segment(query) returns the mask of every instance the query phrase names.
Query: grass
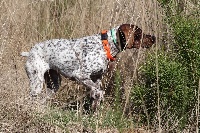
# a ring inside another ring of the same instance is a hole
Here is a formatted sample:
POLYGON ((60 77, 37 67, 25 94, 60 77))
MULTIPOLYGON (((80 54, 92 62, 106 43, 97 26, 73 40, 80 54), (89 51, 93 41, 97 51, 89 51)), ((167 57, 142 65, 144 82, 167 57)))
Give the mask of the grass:
MULTIPOLYGON (((108 0, 47 0, 23 0, 19 1, 7 0, 1 0, 0 5, 0 70, 0 132, 82 132, 86 131, 91 132, 141 132, 141 133, 158 131, 153 129, 157 128, 157 124, 145 124, 140 121, 141 119, 138 109, 131 101, 131 92, 138 89, 134 85, 140 82, 140 67, 145 61, 146 57, 146 53, 154 53, 161 49, 165 49, 166 52, 171 52, 172 34, 168 24, 164 21, 166 17, 164 10, 156 0, 118 0, 114 1, 108 0), (80 97, 86 90, 83 86, 67 79, 63 80, 62 85, 60 89, 53 99, 43 104, 39 103, 32 103, 29 96, 29 81, 24 69, 26 59, 20 56, 21 51, 29 51, 31 47, 35 45, 35 43, 54 38, 76 38, 90 35, 98 33, 104 29, 109 29, 124 23, 131 23, 137 25, 142 28, 145 33, 152 34, 157 37, 157 42, 150 50, 138 49, 127 50, 118 55, 119 60, 117 65, 118 75, 116 79, 109 73, 104 76, 102 88, 106 90, 106 99, 97 114, 85 114, 80 103, 78 110, 74 110, 62 108, 68 103, 80 97), (134 109, 137 113, 130 112, 134 109)), ((188 8, 185 12, 190 12, 192 8, 188 8)), ((157 123, 160 117, 154 122, 157 123)), ((144 106, 143 109, 147 111, 144 106)))
POLYGON ((67 131, 71 128, 68 126, 72 125, 77 126, 77 129, 72 129, 75 130, 76 130, 76 132, 80 131, 81 133, 81 130, 79 126, 81 126, 82 129, 87 130, 91 132, 92 131, 100 130, 104 129, 117 130, 121 131, 127 128, 130 128, 130 120, 126 119, 127 118, 122 119, 118 119, 118 115, 115 111, 108 109, 103 109, 98 112, 98 114, 87 114, 77 115, 77 111, 72 111, 66 110, 66 111, 55 109, 51 109, 48 113, 41 117, 39 115, 37 118, 44 122, 49 123, 50 123, 53 125, 55 125, 61 128, 65 131, 67 131))

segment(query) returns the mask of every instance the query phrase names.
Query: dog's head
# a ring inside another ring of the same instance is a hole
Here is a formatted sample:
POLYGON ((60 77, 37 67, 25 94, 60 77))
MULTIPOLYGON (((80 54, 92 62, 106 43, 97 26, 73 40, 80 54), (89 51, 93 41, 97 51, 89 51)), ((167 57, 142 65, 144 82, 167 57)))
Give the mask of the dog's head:
POLYGON ((121 25, 118 29, 117 33, 119 48, 122 50, 128 48, 128 49, 133 48, 141 48, 139 47, 145 48, 149 48, 155 43, 156 39, 156 37, 151 35, 147 35, 143 33, 141 29, 137 26, 129 24, 125 24, 121 25))

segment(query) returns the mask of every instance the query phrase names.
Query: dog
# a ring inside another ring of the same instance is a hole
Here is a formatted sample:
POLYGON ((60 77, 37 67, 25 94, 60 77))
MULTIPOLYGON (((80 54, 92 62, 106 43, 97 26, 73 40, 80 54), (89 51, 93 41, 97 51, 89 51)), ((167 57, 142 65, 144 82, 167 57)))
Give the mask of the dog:
POLYGON ((100 103, 103 99, 104 91, 102 91, 100 87, 102 75, 107 71, 108 67, 108 63, 115 60, 116 55, 120 52, 127 49, 136 48, 149 48, 156 42, 156 37, 152 35, 147 35, 143 33, 141 29, 137 26, 130 24, 123 24, 110 30, 104 30, 99 34, 97 34, 76 39, 54 39, 45 41, 37 44, 28 52, 22 52, 21 55, 27 57, 25 67, 28 77, 30 81, 30 92, 31 96, 37 96, 41 91, 43 87, 43 83, 45 82, 48 88, 49 88, 55 92, 57 91, 61 83, 61 75, 68 78, 75 80, 81 83, 90 89, 90 97, 94 99, 92 104, 92 108, 95 109, 100 103))

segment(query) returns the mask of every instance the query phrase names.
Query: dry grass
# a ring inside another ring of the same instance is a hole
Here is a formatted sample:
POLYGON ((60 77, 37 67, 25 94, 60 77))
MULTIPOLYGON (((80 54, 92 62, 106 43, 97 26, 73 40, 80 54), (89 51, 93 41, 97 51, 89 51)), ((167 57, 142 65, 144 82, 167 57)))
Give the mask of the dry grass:
MULTIPOLYGON (((108 29, 124 23, 131 23, 140 26, 145 33, 154 34, 157 38, 157 44, 163 41, 161 36, 166 36, 168 31, 163 21, 163 13, 156 0, 118 0, 114 1, 110 0, 60 0, 20 0, 16 1, 10 0, 1 0, 0 3, 0 56, 0 113, 0 132, 64 132, 66 129, 52 121, 47 121, 40 119, 51 111, 51 103, 40 105, 32 103, 29 97, 29 82, 24 69, 24 64, 26 59, 20 56, 21 51, 29 51, 34 44, 41 41, 54 38, 76 38, 93 34, 98 33, 103 29, 108 29)), ((120 60, 117 67, 121 69, 120 73, 124 75, 123 84, 124 90, 126 90, 124 99, 128 98, 130 88, 133 84, 132 80, 136 81, 137 77, 137 70, 140 62, 144 60, 144 50, 134 50, 119 54, 120 60)), ((81 92, 82 87, 75 83, 64 79, 62 86, 55 99, 59 103, 65 103, 80 96, 83 92, 81 92), (76 95, 78 91, 80 95, 76 95)), ((78 132, 73 129, 83 127, 83 123, 79 122, 79 123, 65 125, 67 126, 70 132, 78 132)), ((109 128, 107 129, 99 129, 96 122, 96 130, 90 131, 109 132, 120 132, 116 129, 109 128)), ((136 130, 128 129, 127 132, 137 132, 136 130)), ((156 48, 151 48, 154 53, 156 48)), ((112 79, 109 76, 108 81, 112 79)))

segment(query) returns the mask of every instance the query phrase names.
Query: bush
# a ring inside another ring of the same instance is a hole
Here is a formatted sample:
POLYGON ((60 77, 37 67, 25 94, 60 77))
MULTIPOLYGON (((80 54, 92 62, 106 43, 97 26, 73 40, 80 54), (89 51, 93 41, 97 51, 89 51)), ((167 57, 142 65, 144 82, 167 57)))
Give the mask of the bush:
POLYGON ((175 42, 177 46, 177 51, 178 53, 176 59, 182 63, 187 68, 189 72, 188 74, 190 81, 190 86, 193 88, 198 88, 198 79, 200 76, 200 19, 192 19, 188 18, 178 17, 176 21, 173 23, 175 39, 175 42))
MULTIPOLYGON (((199 17, 193 17, 195 16, 199 16, 199 13, 194 11, 191 15, 184 15, 181 9, 176 11, 167 15, 168 18, 166 19, 168 23, 172 27, 174 38, 171 40, 173 48, 170 53, 163 51, 158 51, 159 55, 153 54, 149 55, 145 64, 143 64, 140 70, 141 76, 140 83, 132 88, 131 100, 134 106, 137 110, 142 123, 148 124, 153 124, 160 119, 162 123, 163 128, 167 126, 175 127, 175 123, 181 130, 187 126, 185 125, 190 125, 195 126, 195 124, 189 120, 191 118, 196 119, 192 116, 197 101, 197 97, 196 93, 198 89, 199 84, 198 83, 200 75, 200 21, 199 17), (157 118, 158 111, 161 113, 161 118, 157 118), (157 109, 158 103, 158 99, 160 107, 159 110, 157 109)), ((175 8, 171 5, 173 4, 173 0, 166 6, 167 2, 163 0, 162 4, 168 8, 175 8)))
MULTIPOLYGON (((160 95, 160 104, 161 108, 163 111, 162 122, 164 123, 168 122, 166 117, 171 117, 166 115, 166 111, 172 115, 177 116, 175 119, 180 120, 180 122, 182 122, 187 118, 188 114, 194 106, 194 90, 190 88, 189 83, 190 85, 190 81, 188 75, 189 72, 186 67, 185 67, 180 63, 173 59, 169 56, 165 56, 162 52, 158 56, 158 80, 160 95)), ((157 81, 156 70, 155 55, 151 55, 148 60, 143 66, 141 70, 143 76, 142 77, 142 82, 140 85, 133 89, 132 94, 132 101, 135 105, 139 106, 143 106, 143 108, 141 116, 143 119, 142 121, 148 121, 152 123, 155 117, 158 110, 157 109, 157 104, 158 99, 157 90, 157 81)))

